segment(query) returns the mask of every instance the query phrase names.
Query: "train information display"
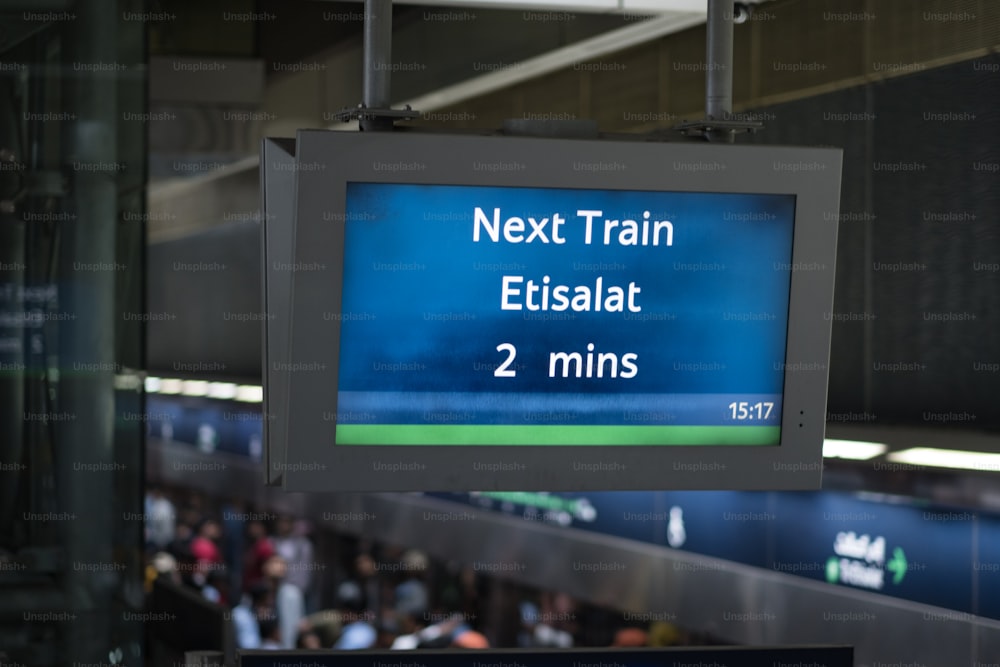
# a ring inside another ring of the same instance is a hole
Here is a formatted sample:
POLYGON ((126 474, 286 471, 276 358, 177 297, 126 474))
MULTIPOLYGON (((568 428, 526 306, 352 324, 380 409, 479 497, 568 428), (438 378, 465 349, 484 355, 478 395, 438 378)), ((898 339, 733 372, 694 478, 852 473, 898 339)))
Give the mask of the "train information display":
POLYGON ((359 183, 348 183, 343 288, 341 333, 336 440, 337 444, 562 445, 779 445, 795 199, 791 196, 359 183))
POLYGON ((269 476, 291 490, 590 490, 678 488, 816 488, 820 484, 835 251, 841 154, 839 150, 411 134, 300 131, 294 150, 295 199, 293 220, 265 209, 265 298, 275 318, 266 319, 265 411, 275 410, 267 428, 269 476), (294 238, 289 250, 268 242, 276 238, 294 238))

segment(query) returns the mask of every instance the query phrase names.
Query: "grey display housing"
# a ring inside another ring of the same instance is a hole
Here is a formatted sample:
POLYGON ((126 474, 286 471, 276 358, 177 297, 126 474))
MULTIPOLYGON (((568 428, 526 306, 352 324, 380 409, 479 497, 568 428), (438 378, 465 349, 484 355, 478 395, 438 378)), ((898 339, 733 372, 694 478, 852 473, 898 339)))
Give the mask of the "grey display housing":
POLYGON ((841 149, 390 133, 366 133, 301 130, 294 151, 263 143, 266 334, 264 379, 267 480, 291 491, 407 491, 732 489, 763 490, 818 489, 821 484, 842 155, 841 149), (397 183, 796 195, 796 201, 781 437, 779 446, 336 446, 335 441, 340 320, 323 313, 340 313, 347 182, 397 183), (290 173, 295 178, 294 220, 289 217, 286 190, 290 173), (580 169, 579 164, 615 163, 616 169, 580 169))
POLYGON ((295 198, 295 141, 290 139, 277 139, 265 138, 261 145, 261 194, 262 198, 261 221, 263 301, 265 314, 262 336, 263 356, 262 365, 263 397, 262 431, 264 446, 265 482, 269 484, 280 484, 285 458, 285 434, 287 430, 288 373, 270 369, 288 357, 291 305, 291 272, 272 270, 273 266, 292 261, 293 253, 295 198))

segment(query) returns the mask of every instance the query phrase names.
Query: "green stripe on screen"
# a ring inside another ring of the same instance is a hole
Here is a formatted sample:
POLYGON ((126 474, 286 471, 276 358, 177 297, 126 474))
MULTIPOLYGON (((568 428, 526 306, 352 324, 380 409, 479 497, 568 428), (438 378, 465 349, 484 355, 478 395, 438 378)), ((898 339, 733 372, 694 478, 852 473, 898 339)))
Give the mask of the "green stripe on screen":
POLYGON ((423 425, 339 424, 336 431, 337 443, 344 445, 651 445, 777 445, 780 441, 780 426, 664 426, 641 425, 633 426, 611 425, 481 425, 437 424, 423 425))

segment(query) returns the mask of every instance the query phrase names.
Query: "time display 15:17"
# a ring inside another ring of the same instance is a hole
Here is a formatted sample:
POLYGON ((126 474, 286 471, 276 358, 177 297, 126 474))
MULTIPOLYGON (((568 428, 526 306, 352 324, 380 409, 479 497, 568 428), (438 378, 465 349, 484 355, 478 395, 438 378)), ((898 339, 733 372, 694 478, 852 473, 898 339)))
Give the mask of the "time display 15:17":
POLYGON ((754 403, 746 402, 732 402, 727 406, 731 412, 731 418, 738 421, 751 420, 767 420, 772 412, 774 406, 774 402, 758 402, 754 403))

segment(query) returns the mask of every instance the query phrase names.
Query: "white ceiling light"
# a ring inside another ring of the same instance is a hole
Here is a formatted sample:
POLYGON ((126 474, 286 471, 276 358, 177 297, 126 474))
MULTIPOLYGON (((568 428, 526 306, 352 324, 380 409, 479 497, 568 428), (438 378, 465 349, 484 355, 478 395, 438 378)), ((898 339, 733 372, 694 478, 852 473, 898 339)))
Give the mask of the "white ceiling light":
POLYGON ((206 396, 208 392, 208 382, 199 380, 188 380, 183 382, 182 391, 182 395, 197 397, 206 396))
POLYGON ((889 445, 882 443, 833 439, 825 439, 823 447, 823 458, 837 458, 855 460, 867 460, 881 455, 887 451, 889 445))
POLYGON ((982 452, 933 448, 927 447, 917 447, 891 453, 885 457, 891 461, 908 465, 992 472, 1000 472, 1000 453, 982 452))
POLYGON ((208 385, 207 396, 211 398, 227 400, 234 399, 237 395, 237 385, 232 383, 217 382, 213 382, 208 385))
POLYGON ((159 393, 164 394, 181 394, 183 387, 183 383, 181 379, 166 378, 160 379, 159 393))
POLYGON ((262 402, 263 398, 263 389, 261 386, 249 385, 239 385, 236 389, 235 400, 245 402, 262 402))

